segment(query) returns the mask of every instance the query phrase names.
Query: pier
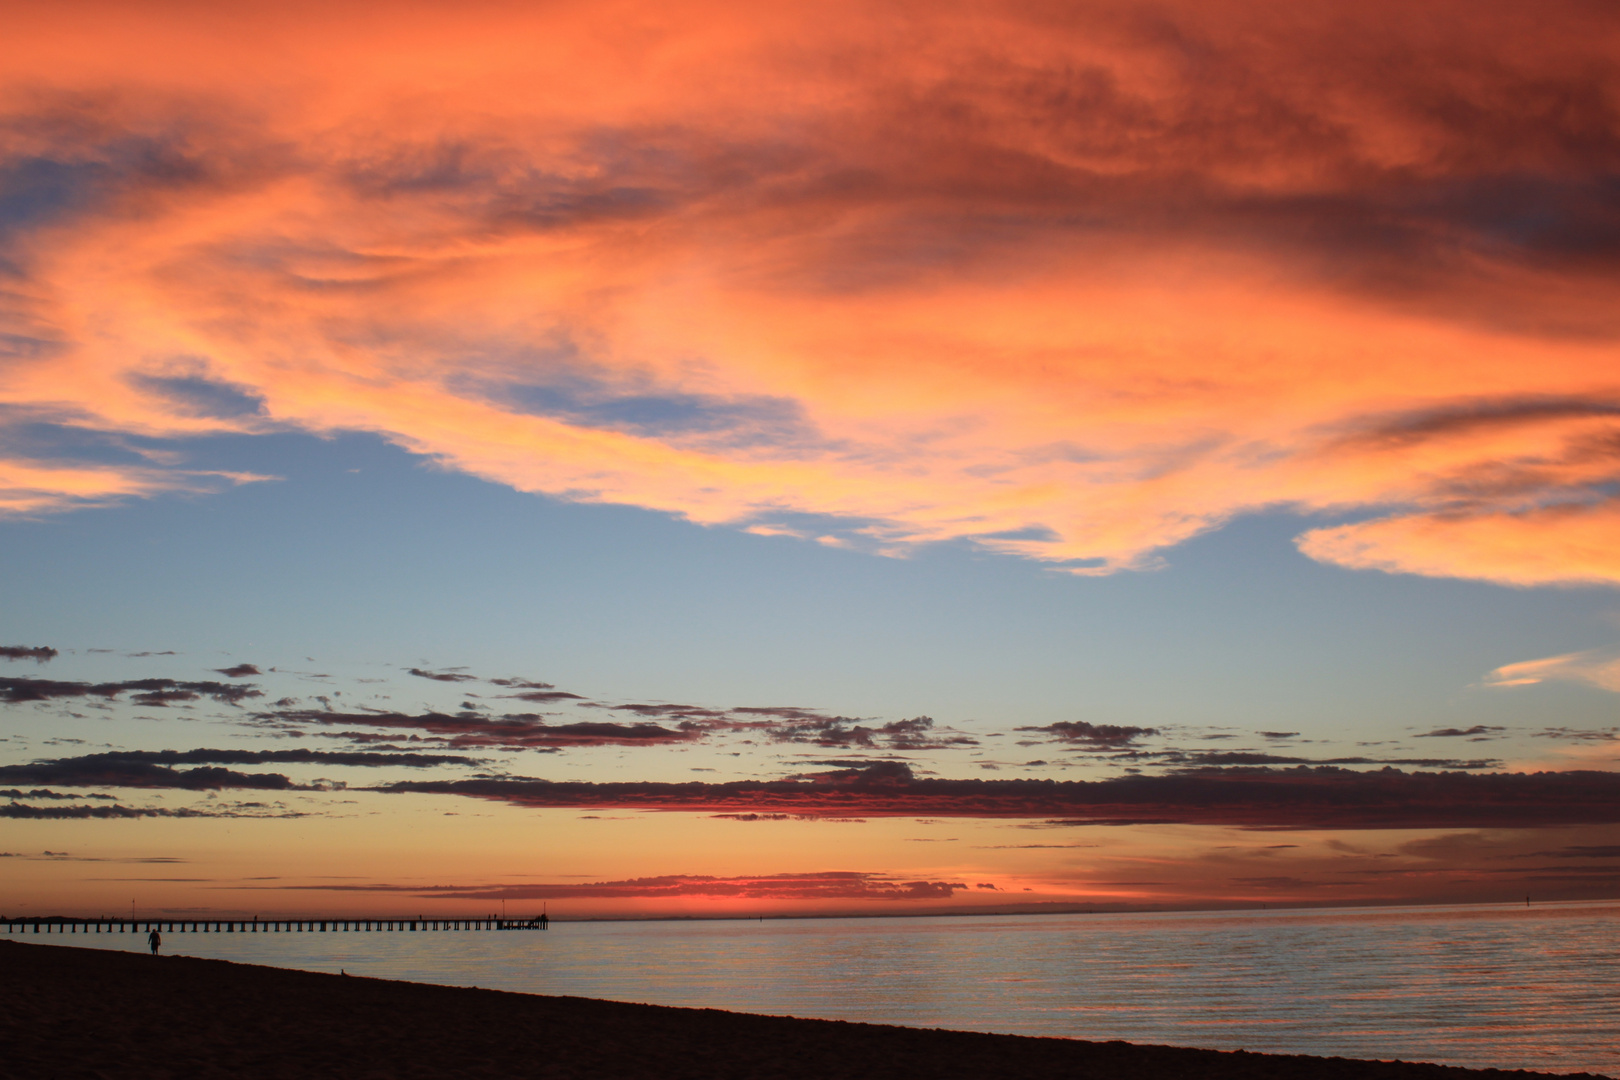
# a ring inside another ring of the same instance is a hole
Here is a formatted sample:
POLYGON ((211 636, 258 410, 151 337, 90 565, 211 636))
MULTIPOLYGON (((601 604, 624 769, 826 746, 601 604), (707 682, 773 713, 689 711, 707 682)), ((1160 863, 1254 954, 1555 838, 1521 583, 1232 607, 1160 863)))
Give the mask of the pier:
POLYGON ((337 918, 209 919, 156 917, 152 918, 77 918, 64 916, 0 918, 6 933, 86 933, 144 933, 155 930, 164 933, 394 932, 498 930, 548 930, 548 915, 541 914, 527 919, 483 918, 337 918))

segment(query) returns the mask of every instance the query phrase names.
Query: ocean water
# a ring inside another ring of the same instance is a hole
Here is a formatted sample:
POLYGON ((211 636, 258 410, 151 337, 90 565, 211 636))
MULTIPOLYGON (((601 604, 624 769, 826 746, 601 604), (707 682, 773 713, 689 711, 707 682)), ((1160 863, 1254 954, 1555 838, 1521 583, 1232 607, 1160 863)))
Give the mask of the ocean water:
MULTIPOLYGON (((384 978, 815 1018, 1212 1048, 1437 1062, 1452 1065, 1620 1075, 1620 901, 1537 905, 1041 916, 553 923, 551 931, 238 934, 165 933, 165 952, 384 978)), ((28 935, 29 942, 140 950, 140 935, 28 935)))

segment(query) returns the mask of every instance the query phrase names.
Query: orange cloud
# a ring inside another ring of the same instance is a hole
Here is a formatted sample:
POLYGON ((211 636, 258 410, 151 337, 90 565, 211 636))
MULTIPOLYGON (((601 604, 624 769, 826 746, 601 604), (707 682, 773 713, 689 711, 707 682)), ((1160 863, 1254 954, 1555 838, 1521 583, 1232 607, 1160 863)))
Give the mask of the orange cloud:
POLYGON ((1610 732, 1600 734, 1608 737, 1571 744, 1549 746, 1537 752, 1526 753, 1518 760, 1511 763, 1511 768, 1552 772, 1580 772, 1598 770, 1612 771, 1620 766, 1620 738, 1610 732))
POLYGON ((1416 514, 1308 532, 1299 539, 1300 549, 1313 558, 1360 569, 1472 578, 1524 586, 1555 584, 1616 583, 1620 565, 1616 563, 1615 544, 1620 538, 1620 505, 1557 505, 1522 511, 1507 508, 1463 514, 1416 514))
POLYGON ((254 474, 214 471, 190 471, 133 465, 90 465, 0 457, 0 515, 22 516, 107 505, 132 497, 150 497, 162 494, 211 492, 225 486, 273 478, 254 474))
POLYGON ((1620 656, 1613 648, 1578 652, 1504 665, 1493 670, 1486 678, 1486 686, 1505 688, 1532 685, 1549 680, 1579 682, 1620 693, 1620 656))
MULTIPOLYGON (((17 281, 0 311, 9 347, 0 401, 84 435, 175 441, 216 432, 368 430, 456 469, 521 489, 899 553, 916 544, 960 538, 1085 574, 1151 566, 1161 550, 1255 510, 1383 516, 1306 533, 1302 551, 1347 566, 1530 584, 1620 581, 1620 520, 1608 494, 1620 473, 1620 379, 1613 375, 1620 217, 1611 179, 1620 151, 1612 19, 1573 1, 1532 18, 1508 3, 1276 10, 1257 3, 1085 4, 1048 11, 998 4, 650 5, 646 3, 538 6, 329 4, 249 12, 175 5, 63 5, 28 13, 0 47, 0 169, 17 193, 0 224, 17 281)), ((175 464, 48 461, 23 441, 0 464, 0 511, 38 513, 199 485, 175 464)))

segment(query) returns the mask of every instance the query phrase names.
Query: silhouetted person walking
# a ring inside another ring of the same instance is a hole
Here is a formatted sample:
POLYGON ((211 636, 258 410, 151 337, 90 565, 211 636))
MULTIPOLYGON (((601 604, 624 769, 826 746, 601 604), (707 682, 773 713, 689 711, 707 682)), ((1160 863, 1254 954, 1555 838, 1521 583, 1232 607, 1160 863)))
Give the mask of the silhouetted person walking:
POLYGON ((158 955, 162 939, 158 931, 155 929, 148 934, 148 941, 152 955, 158 955))

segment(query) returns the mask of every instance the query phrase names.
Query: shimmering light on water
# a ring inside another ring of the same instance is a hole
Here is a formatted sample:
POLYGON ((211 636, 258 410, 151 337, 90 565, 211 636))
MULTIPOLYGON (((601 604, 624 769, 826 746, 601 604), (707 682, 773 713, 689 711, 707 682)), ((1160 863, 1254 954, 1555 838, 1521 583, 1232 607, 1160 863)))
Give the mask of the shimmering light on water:
MULTIPOLYGON (((396 979, 806 1017, 1213 1048, 1428 1061, 1465 1066, 1620 1074, 1620 902, 1511 907, 1496 906, 1298 911, 770 921, 555 923, 549 932, 437 932, 166 935, 165 952, 396 979)), ((137 949, 144 944, 137 935, 29 936, 28 941, 137 949)))

